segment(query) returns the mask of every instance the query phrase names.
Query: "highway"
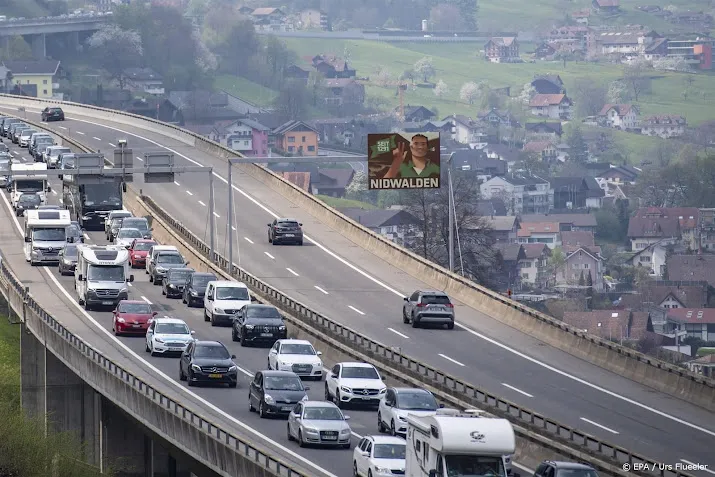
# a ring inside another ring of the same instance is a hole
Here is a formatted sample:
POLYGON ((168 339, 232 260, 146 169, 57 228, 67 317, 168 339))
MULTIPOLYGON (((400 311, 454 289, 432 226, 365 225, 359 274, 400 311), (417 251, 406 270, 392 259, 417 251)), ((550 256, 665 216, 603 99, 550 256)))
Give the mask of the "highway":
MULTIPOLYGON (((310 216, 302 216, 294 206, 245 174, 234 174, 237 191, 234 195, 237 233, 236 260, 241 266, 314 309, 363 333, 379 337, 383 343, 401 348, 404 352, 571 426, 581 428, 610 441, 670 464, 685 461, 714 465, 710 444, 715 436, 713 417, 708 411, 660 394, 559 351, 505 326, 470 308, 457 304, 457 318, 468 316, 480 325, 472 330, 457 326, 454 331, 411 329, 400 320, 401 297, 425 285, 361 249, 310 216), (266 225, 272 218, 272 211, 301 219, 310 238, 303 247, 272 247, 266 241, 266 225)), ((67 122, 49 125, 96 149, 111 150, 119 137, 126 137, 137 156, 164 146, 174 150, 178 164, 187 164, 191 161, 214 166, 223 178, 227 166, 219 160, 169 138, 135 128, 70 115, 67 122)), ((207 236, 207 177, 186 174, 174 184, 142 184, 138 176, 134 187, 141 188, 200 236, 207 236)), ((169 314, 197 323, 197 335, 204 332, 200 315, 160 296, 159 287, 145 286, 138 275, 133 296, 144 296, 169 314)), ((219 249, 225 248, 226 184, 216 180, 216 205, 219 249)), ((249 350, 261 354, 256 358, 244 357, 246 349, 237 353, 241 365, 252 372, 265 361, 265 350, 249 350)), ((355 414, 355 431, 374 432, 374 412, 366 420, 355 414)), ((219 332, 230 338, 230 331, 208 327, 208 338, 219 332)), ((28 110, 29 117, 37 119, 37 115, 28 110)), ((198 392, 225 392, 211 389, 198 392)))

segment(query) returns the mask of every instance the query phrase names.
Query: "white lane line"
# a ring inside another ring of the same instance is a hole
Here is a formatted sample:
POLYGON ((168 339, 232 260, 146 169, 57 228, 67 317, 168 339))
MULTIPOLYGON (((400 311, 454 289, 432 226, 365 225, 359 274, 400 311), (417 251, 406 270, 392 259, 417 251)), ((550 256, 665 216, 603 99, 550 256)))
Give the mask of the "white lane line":
POLYGON ((517 388, 506 383, 500 383, 504 386, 510 389, 528 397, 533 398, 533 395, 532 395, 521 390, 517 388))
MULTIPOLYGON (((248 242, 252 244, 254 243, 250 238, 246 237, 243 238, 248 242)), ((234 229, 235 231, 235 228, 234 229)))
POLYGON ((112 147, 116 147, 116 145, 110 142, 107 143, 112 147))
POLYGON ((286 270, 293 274, 294 276, 298 277, 299 275, 299 274, 295 272, 295 271, 290 268, 286 268, 286 270))
POLYGON ((14 151, 10 151, 10 154, 14 156, 15 154, 15 152, 14 151))
POLYGON ((443 354, 439 354, 439 356, 453 363, 463 367, 465 366, 464 364, 448 356, 443 354))
MULTIPOLYGON (((680 459, 680 461, 691 466, 693 466, 693 469, 686 469, 689 471, 703 471, 715 475, 715 471, 711 470, 706 467, 706 464, 698 464, 685 459, 680 459)), ((676 470, 678 470, 677 468, 676 466, 676 470)))
POLYGON ((84 135, 86 134, 80 131, 76 131, 74 132, 80 135, 84 135))
POLYGON ((132 283, 131 282, 127 282, 127 284, 129 287, 133 287, 132 283))
POLYGON ((581 420, 588 423, 614 434, 618 434, 620 433, 616 431, 598 423, 580 416, 581 420))
POLYGON ((151 305, 152 303, 151 301, 144 296, 139 297, 146 302, 146 303, 151 305))
POLYGON ((90 236, 89 238, 88 234, 84 233, 83 236, 85 239, 85 240, 89 241, 90 240, 90 236))
POLYGON ((143 162, 143 158, 142 158, 138 156, 136 156, 136 159, 143 162))
POLYGON ((176 181, 174 181, 174 184, 178 186, 181 186, 179 185, 181 184, 176 181))
POLYGON ((206 207, 206 205, 203 201, 199 200, 198 203, 203 206, 206 207))
POLYGON ((397 335, 403 338, 408 339, 410 338, 406 335, 392 328, 390 328, 388 327, 387 329, 397 335))
POLYGON ((235 226, 233 226, 230 228, 234 231, 236 231, 237 230, 235 226))
POLYGON ((58 126, 60 129, 67 130, 67 128, 62 126, 58 126))
POLYGON ((52 192, 52 194, 56 196, 57 194, 56 190, 53 189, 52 192))
POLYGON ((213 215, 217 218, 220 218, 220 215, 218 213, 214 212, 213 211, 213 215))
POLYGON ((191 196, 193 196, 193 193, 192 192, 187 190, 186 193, 191 196))
POLYGON ((102 139, 98 137, 94 136, 93 135, 93 139, 97 140, 98 141, 102 141, 102 139))
POLYGON ((349 308, 358 313, 361 315, 365 315, 365 313, 356 308, 351 305, 348 305, 348 309, 349 308))
POLYGON ((324 294, 326 295, 330 294, 327 291, 320 287, 316 285, 313 287, 315 288, 324 294))
POLYGON ((269 258, 274 259, 275 259, 275 257, 269 253, 268 252, 264 252, 264 254, 268 256, 269 258))
MULTIPOLYGON (((684 420, 601 387, 549 365, 475 331, 459 323, 454 324, 477 337, 543 368, 610 396, 683 425, 715 437, 715 432, 684 420)), ((402 298, 408 295, 399 291, 367 273, 305 234, 305 238, 323 251, 343 264, 374 283, 402 298)), ((198 166, 204 165, 173 149, 145 137, 114 127, 88 120, 73 118, 74 121, 82 122, 138 138, 168 151, 198 166)), ((279 218, 280 216, 233 184, 233 189, 267 213, 275 218, 279 218)), ((225 184, 229 184, 227 180, 214 171, 214 176, 225 184)), ((12 109, 4 106, 3 109, 12 109)), ((21 234, 25 232, 20 230, 21 234)))

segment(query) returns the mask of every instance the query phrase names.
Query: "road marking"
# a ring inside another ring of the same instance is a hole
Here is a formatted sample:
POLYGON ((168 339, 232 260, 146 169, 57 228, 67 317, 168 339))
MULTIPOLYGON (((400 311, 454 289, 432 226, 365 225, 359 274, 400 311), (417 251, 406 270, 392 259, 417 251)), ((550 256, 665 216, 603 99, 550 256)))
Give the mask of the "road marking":
POLYGON ((286 270, 293 274, 294 276, 298 277, 299 275, 299 274, 295 272, 295 271, 290 268, 286 268, 286 270))
POLYGON ((200 200, 199 199, 198 203, 203 206, 206 207, 206 204, 200 200))
POLYGON ((12 155, 15 155, 15 152, 14 151, 10 151, 11 156, 12 155))
POLYGON ((107 143, 112 147, 116 147, 116 145, 110 142, 107 143))
POLYGON ((67 130, 67 128, 62 126, 58 126, 60 129, 67 130))
POLYGON ((275 257, 269 253, 268 252, 264 252, 264 254, 268 256, 269 258, 274 259, 275 259, 275 257))
MULTIPOLYGON (((252 244, 255 243, 252 240, 247 237, 244 237, 245 240, 252 244)), ((235 228, 234 229, 235 231, 235 228)))
POLYGON ((330 294, 327 291, 320 287, 316 285, 313 287, 315 288, 324 294, 326 295, 330 294))
POLYGON ((80 131, 74 131, 78 134, 80 135, 84 135, 86 134, 80 131))
POLYGON ((98 137, 94 136, 93 135, 93 139, 97 140, 98 141, 102 141, 102 139, 98 137))
POLYGON ((387 329, 395 334, 396 334, 401 337, 407 339, 409 339, 410 338, 406 335, 392 328, 390 328, 388 327, 387 329))
POLYGON ((127 284, 129 287, 133 287, 132 283, 131 282, 127 282, 127 284))
POLYGON ((176 181, 174 181, 174 184, 178 186, 181 186, 179 185, 181 184, 176 181))
POLYGON ((152 304, 153 303, 144 296, 139 297, 147 303, 147 304, 152 305, 152 304))
POLYGON ((693 466, 697 466, 697 469, 691 469, 693 470, 704 471, 715 475, 715 471, 706 468, 704 464, 698 464, 685 459, 680 459, 680 461, 686 464, 693 466))
POLYGON ((86 238, 84 239, 89 241, 90 239, 91 238, 87 235, 89 234, 83 233, 83 237, 86 238))
POLYGON ((231 226, 231 228, 234 232, 235 231, 237 230, 235 226, 231 226))
POLYGON ((365 313, 356 308, 351 305, 348 305, 348 309, 349 308, 358 313, 361 315, 365 315, 365 313))
POLYGON ((439 354, 439 356, 443 358, 460 366, 464 367, 465 365, 462 363, 449 357, 449 356, 443 354, 439 354))
POLYGON ((605 430, 610 432, 614 434, 618 434, 620 433, 616 431, 605 426, 588 419, 581 417, 580 419, 588 423, 605 430))
POLYGON ((136 156, 136 159, 143 162, 143 158, 136 156))
POLYGON ((52 192, 52 194, 56 196, 57 194, 56 190, 53 189, 52 192))
POLYGON ((193 193, 191 191, 187 190, 186 189, 186 193, 191 196, 193 196, 193 193))
POLYGON ((218 213, 214 212, 213 211, 213 215, 217 218, 220 218, 220 215, 218 213))
POLYGON ((521 390, 517 388, 506 383, 500 383, 504 386, 512 390, 522 394, 528 397, 533 398, 533 395, 532 395, 521 390))

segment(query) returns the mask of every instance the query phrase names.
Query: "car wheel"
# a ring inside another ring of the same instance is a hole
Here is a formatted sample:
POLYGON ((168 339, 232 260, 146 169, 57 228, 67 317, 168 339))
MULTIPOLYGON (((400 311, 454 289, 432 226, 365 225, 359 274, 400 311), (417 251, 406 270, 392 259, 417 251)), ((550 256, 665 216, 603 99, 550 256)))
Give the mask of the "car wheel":
POLYGON ((302 436, 302 432, 300 429, 298 433, 298 438, 299 446, 301 447, 305 447, 306 444, 305 443, 303 440, 302 436))
POLYGON ((228 385, 229 388, 231 388, 235 389, 237 386, 237 382, 230 382, 228 385))
POLYGON ((269 358, 267 361, 267 364, 268 370, 272 370, 272 368, 271 363, 269 358))
POLYGON ((162 295, 167 296, 167 298, 169 297, 165 289, 164 288, 163 286, 162 288, 162 295))
POLYGON ((342 409, 344 408, 344 404, 342 402, 340 398, 340 393, 337 389, 336 391, 335 398, 334 397, 334 402, 338 407, 338 408, 342 409))
POLYGON ((256 411, 255 407, 254 407, 252 402, 250 392, 249 394, 249 412, 254 412, 256 411))
POLYGON ((217 326, 213 312, 212 312, 210 316, 210 318, 211 326, 213 327, 217 326))
POLYGON ((325 384, 324 399, 324 400, 329 402, 330 401, 332 400, 327 383, 325 384))
POLYGON ((288 423, 287 426, 287 437, 288 441, 292 441, 294 440, 292 435, 290 431, 290 427, 288 423))
MULTIPOLYGON (((350 449, 352 444, 351 440, 350 442, 347 443, 342 445, 343 449, 350 449)), ((369 473, 370 477, 372 477, 371 473, 369 473)))
POLYGON ((189 371, 188 375, 187 373, 188 386, 190 387, 194 387, 195 383, 193 381, 192 377, 192 373, 189 371))
POLYGON ((210 319, 207 312, 206 313, 206 309, 204 309, 204 321, 209 323, 210 319))
POLYGON ((406 314, 404 307, 403 308, 403 313, 402 311, 403 317, 403 323, 405 324, 409 324, 410 321, 406 314))
POLYGON ((186 298, 182 293, 182 302, 183 304, 187 304, 187 302, 186 298))
POLYGON ((184 374, 182 369, 180 365, 179 373, 179 377, 180 381, 185 381, 186 379, 186 375, 184 374))
POLYGON ((153 347, 150 351, 150 355, 153 357, 156 357, 158 355, 153 349, 153 347))
POLYGON ((150 283, 153 283, 154 282, 153 275, 150 275, 149 280, 150 283))
POLYGON ((259 404, 258 413, 260 418, 266 418, 267 416, 265 409, 264 403, 262 400, 259 404))
POLYGON ((385 427, 382 421, 381 414, 382 413, 378 412, 377 419, 377 424, 378 432, 381 433, 385 432, 385 427))
POLYGON ((304 245, 303 244, 303 240, 300 240, 297 244, 300 246, 304 245))
POLYGON ((412 315, 411 321, 413 329, 414 328, 419 328, 419 324, 417 319, 416 319, 414 315, 412 315))
POLYGON ((121 333, 117 331, 116 326, 113 326, 112 330, 115 336, 121 336, 121 333))
POLYGON ((396 436, 396 432, 394 419, 392 420, 391 421, 390 429, 390 433, 392 436, 396 436))
POLYGON ((454 322, 450 322, 447 326, 447 327, 449 330, 453 330, 455 325, 454 322))
POLYGON ((371 470, 369 470, 368 473, 368 477, 373 477, 372 474, 371 470))
POLYGON ((232 341, 236 342, 237 340, 238 342, 238 337, 236 333, 235 329, 232 328, 232 341))
POLYGON ((353 464, 353 477, 359 477, 356 461, 354 461, 353 464))
POLYGON ((147 342, 145 342, 145 352, 150 352, 150 350, 149 346, 147 342))
POLYGON ((272 238, 271 240, 270 233, 268 237, 268 242, 271 243, 272 243, 272 238))

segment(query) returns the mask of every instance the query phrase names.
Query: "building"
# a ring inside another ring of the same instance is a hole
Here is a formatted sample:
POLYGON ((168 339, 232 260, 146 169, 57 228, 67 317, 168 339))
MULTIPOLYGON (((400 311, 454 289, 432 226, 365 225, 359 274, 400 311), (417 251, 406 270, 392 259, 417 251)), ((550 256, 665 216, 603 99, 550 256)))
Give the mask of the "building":
POLYGON ((323 98, 324 103, 329 106, 363 105, 365 98, 365 86, 352 79, 346 78, 331 78, 324 80, 324 85, 325 95, 323 98))
POLYGON ((604 55, 636 55, 642 52, 644 47, 643 38, 641 34, 634 32, 601 32, 596 38, 596 42, 600 47, 600 53, 604 55))
POLYGON ((555 45, 546 41, 542 41, 534 50, 534 57, 538 59, 543 59, 552 58, 556 54, 557 50, 555 47, 555 45))
POLYGON ((483 218, 485 225, 488 229, 490 234, 496 243, 517 243, 517 236, 520 224, 518 218, 512 215, 513 216, 487 216, 483 218))
POLYGON ((667 257, 667 270, 668 280, 677 281, 697 282, 702 281, 707 282, 711 287, 715 287, 715 275, 712 270, 715 270, 715 255, 674 255, 667 257))
POLYGON ((676 244, 678 240, 671 238, 666 238, 650 244, 630 257, 627 262, 632 266, 637 267, 646 267, 649 271, 649 275, 657 279, 662 279, 666 268, 666 264, 669 248, 676 244))
POLYGON ((581 246, 566 255, 565 263, 556 271, 556 281, 558 285, 567 286, 578 286, 582 276, 586 284, 588 281, 588 277, 590 274, 594 291, 603 291, 603 259, 600 255, 600 250, 596 247, 589 247, 581 246))
POLYGON ((701 252, 715 252, 715 208, 701 208, 699 211, 699 217, 698 236, 699 240, 697 249, 701 252))
POLYGON ((222 144, 229 148, 240 152, 245 155, 250 156, 264 157, 268 156, 268 136, 270 132, 270 128, 250 119, 239 119, 221 128, 221 133, 218 139, 222 144))
POLYGON ((524 153, 537 160, 548 162, 556 161, 558 154, 556 147, 551 141, 531 141, 524 144, 523 149, 524 153))
POLYGON ((560 232, 581 231, 595 233, 597 224, 595 215, 588 213, 572 213, 568 214, 550 214, 546 215, 540 214, 521 215, 522 222, 558 222, 560 232))
POLYGON ((715 379, 715 354, 707 354, 687 363, 688 367, 691 372, 715 379))
POLYGON ((478 120, 493 127, 510 127, 515 128, 520 126, 519 121, 508 111, 500 111, 495 108, 489 110, 480 112, 476 115, 478 120))
POLYGON ((543 244, 553 249, 561 245, 560 233, 559 228, 559 224, 554 222, 543 222, 533 223, 521 221, 519 230, 517 231, 518 243, 523 244, 543 244))
POLYGON ((530 121, 525 124, 526 135, 530 138, 536 140, 559 141, 563 133, 562 123, 559 121, 530 121))
POLYGON ((551 185, 554 190, 554 208, 558 210, 570 209, 593 208, 601 208, 605 193, 594 178, 590 177, 551 177, 551 185))
MULTIPOLYGON (((559 75, 542 75, 534 78, 531 83, 537 94, 565 94, 565 90, 563 82, 559 75)), ((564 28, 576 28, 574 27, 561 27, 564 28)))
POLYGON ((552 254, 551 248, 544 244, 536 243, 522 245, 525 257, 519 261, 520 276, 522 283, 528 283, 542 288, 546 286, 548 280, 547 271, 548 261, 552 254))
POLYGON ((346 60, 334 55, 324 54, 320 54, 312 57, 307 58, 312 66, 321 74, 326 78, 330 79, 341 78, 354 78, 356 75, 356 70, 351 68, 346 60))
POLYGON ((631 104, 605 104, 599 114, 598 113, 599 121, 603 126, 621 130, 627 130, 636 128, 638 125, 638 119, 639 111, 637 107, 631 104))
POLYGON ((653 325, 647 312, 635 312, 620 310, 596 310, 598 311, 570 312, 564 312, 563 322, 579 330, 604 339, 618 342, 627 341, 636 341, 646 338, 653 333, 653 325))
POLYGON ((714 40, 710 38, 694 38, 696 39, 678 40, 670 39, 667 43, 667 56, 672 57, 683 57, 687 63, 696 68, 702 70, 708 70, 712 69, 712 51, 714 40))
POLYGON ((299 16, 301 29, 310 29, 329 30, 328 15, 323 11, 315 9, 308 9, 301 11, 299 16))
POLYGON ((257 30, 268 31, 284 31, 288 29, 285 23, 287 16, 280 8, 261 7, 263 8, 257 8, 253 10, 250 15, 257 30))
POLYGON ((612 14, 617 13, 620 9, 620 0, 592 0, 592 5, 594 9, 600 13, 612 14))
POLYGON ((129 68, 123 71, 126 78, 126 83, 130 90, 153 95, 164 95, 165 92, 163 82, 163 77, 150 68, 129 68))
POLYGON ((515 164, 522 159, 522 151, 513 146, 502 144, 488 144, 482 149, 487 153, 487 157, 502 160, 506 162, 510 168, 515 164))
POLYGON ((389 209, 385 210, 375 209, 369 210, 357 208, 338 208, 337 210, 357 222, 388 239, 400 245, 404 246, 413 242, 421 233, 419 225, 419 220, 407 211, 399 209, 389 209))
POLYGON ((450 121, 453 126, 452 139, 462 144, 485 144, 487 141, 487 136, 486 126, 479 122, 475 121, 470 117, 459 115, 454 115, 444 118, 444 121, 450 121))
POLYGON ((285 123, 274 130, 272 134, 276 139, 276 147, 280 150, 292 154, 304 156, 318 156, 318 131, 302 121, 291 120, 285 123))
POLYGON ((310 164, 301 164, 279 165, 272 165, 271 170, 285 178, 304 190, 315 195, 323 195, 340 198, 345 196, 346 189, 352 181, 354 177, 354 172, 352 168, 345 168, 339 169, 327 167, 321 167, 310 164))
POLYGON ((519 48, 519 44, 516 37, 493 37, 484 46, 485 57, 489 62, 505 63, 520 62, 519 48))
POLYGON ((648 282, 646 285, 639 287, 636 294, 627 294, 620 296, 618 304, 619 308, 637 310, 642 310, 647 309, 652 306, 656 306, 664 309, 681 308, 698 308, 707 307, 708 299, 708 284, 705 282, 689 282, 685 285, 681 282, 660 280, 648 282))
POLYGON ((715 341, 715 308, 676 308, 668 310, 667 315, 669 321, 676 321, 679 325, 679 330, 687 332, 685 338, 697 338, 706 341, 715 341))
POLYGON ((9 70, 12 75, 12 83, 21 91, 28 86, 32 86, 36 91, 35 96, 39 98, 50 99, 54 98, 54 90, 58 88, 59 84, 55 82, 57 76, 60 70, 60 61, 46 60, 9 61, 2 61, 2 65, 9 70))
POLYGON ((595 245, 595 238, 593 232, 581 231, 565 231, 560 233, 561 241, 561 246, 566 253, 570 253, 581 247, 587 247, 600 253, 600 248, 595 245))
POLYGON ((633 217, 630 218, 627 235, 631 243, 631 251, 638 252, 644 249, 650 245, 664 240, 675 241, 679 241, 681 237, 680 223, 678 216, 668 213, 667 209, 651 208, 643 208, 637 210, 633 217))
POLYGON ((608 170, 600 173, 596 176, 597 180, 602 179, 604 182, 616 184, 635 184, 637 178, 642 169, 627 165, 619 166, 615 166, 611 165, 608 170))
POLYGON ((663 208, 649 207, 651 208, 641 208, 636 211, 634 217, 647 217, 651 219, 667 219, 672 216, 678 220, 680 243, 690 250, 698 250, 698 237, 699 209, 692 207, 685 207, 663 208))
POLYGON ((507 174, 507 163, 498 159, 488 158, 483 150, 469 149, 462 149, 454 151, 451 162, 454 169, 468 172, 476 176, 479 181, 484 182, 495 176, 503 176, 507 174))
MULTIPOLYGON (((436 117, 435 113, 423 106, 417 106, 406 105, 404 108, 404 122, 421 122, 430 120, 436 117)), ((399 107, 394 110, 395 114, 399 112, 399 107)))
POLYGON ((177 111, 176 115, 178 124, 183 126, 186 125, 208 124, 213 125, 217 122, 222 121, 233 121, 245 115, 230 107, 227 93, 218 93, 202 90, 196 90, 194 91, 171 91, 168 96, 169 101, 173 104, 177 111))
POLYGON ((568 120, 571 116, 572 108, 572 101, 564 94, 536 94, 530 100, 529 105, 532 115, 554 119, 568 120))
MULTIPOLYGON (((572 46, 584 51, 588 49, 589 44, 590 30, 587 26, 581 25, 575 26, 562 26, 550 30, 547 37, 550 44, 555 45, 564 44, 572 46)), ((548 94, 557 93, 561 91, 550 92, 544 92, 548 94)))
POLYGON ((506 283, 507 288, 514 288, 519 286, 521 281, 521 277, 519 264, 526 258, 525 252, 522 245, 516 244, 499 243, 495 245, 495 248, 499 253, 502 259, 500 274, 502 275, 502 281, 506 283))
POLYGON ((686 120, 683 116, 677 115, 653 115, 643 119, 641 123, 641 132, 643 135, 654 136, 658 136, 662 138, 669 138, 682 136, 685 132, 686 124, 686 120))
POLYGON ((514 215, 529 214, 544 214, 553 208, 553 202, 554 198, 553 191, 548 181, 535 176, 524 176, 509 175, 494 177, 479 185, 483 198, 497 197, 503 200, 510 214, 514 215))

